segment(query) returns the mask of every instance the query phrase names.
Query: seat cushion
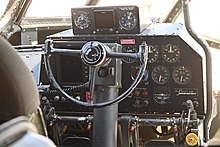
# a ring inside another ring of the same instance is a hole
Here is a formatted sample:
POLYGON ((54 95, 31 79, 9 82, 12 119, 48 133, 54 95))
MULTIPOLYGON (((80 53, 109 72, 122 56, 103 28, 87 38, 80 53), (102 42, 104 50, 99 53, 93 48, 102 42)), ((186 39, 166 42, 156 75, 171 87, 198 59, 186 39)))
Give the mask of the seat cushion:
POLYGON ((34 112, 38 109, 40 103, 39 100, 39 94, 35 83, 32 75, 30 71, 24 62, 17 53, 11 45, 4 39, 0 37, 0 122, 4 122, 9 120, 17 116, 23 115, 26 116, 34 112))

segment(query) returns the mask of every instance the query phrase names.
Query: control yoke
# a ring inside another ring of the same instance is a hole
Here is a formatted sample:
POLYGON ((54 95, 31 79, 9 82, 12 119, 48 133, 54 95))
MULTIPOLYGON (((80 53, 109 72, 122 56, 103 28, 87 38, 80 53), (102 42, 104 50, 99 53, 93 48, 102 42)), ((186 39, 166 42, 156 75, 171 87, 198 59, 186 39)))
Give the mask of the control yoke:
POLYGON ((53 47, 53 40, 47 39, 45 43, 45 50, 44 59, 46 71, 48 77, 52 85, 56 88, 66 97, 70 100, 80 105, 89 107, 98 108, 107 106, 121 101, 127 97, 134 90, 141 80, 147 64, 148 54, 148 47, 145 41, 139 47, 139 53, 121 53, 121 45, 114 43, 103 43, 96 41, 91 41, 84 44, 81 50, 62 49, 53 47), (90 81, 89 79, 90 87, 90 92, 91 102, 84 102, 72 97, 63 90, 54 77, 51 67, 50 63, 50 59, 49 59, 52 54, 61 54, 75 56, 81 56, 82 61, 90 67, 90 81), (136 59, 140 64, 139 71, 136 78, 127 90, 119 96, 111 100, 103 102, 94 103, 93 98, 94 90, 96 85, 107 86, 115 86, 120 87, 121 79, 121 63, 119 59, 126 59, 124 58, 136 59))

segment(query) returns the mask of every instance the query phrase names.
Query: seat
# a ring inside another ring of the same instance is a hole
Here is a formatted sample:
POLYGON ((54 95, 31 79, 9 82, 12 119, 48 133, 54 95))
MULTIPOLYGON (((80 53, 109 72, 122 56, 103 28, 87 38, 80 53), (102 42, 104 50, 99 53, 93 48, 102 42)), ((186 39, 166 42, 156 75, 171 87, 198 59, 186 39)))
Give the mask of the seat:
POLYGON ((16 147, 24 147, 28 146, 37 147, 41 146, 46 147, 55 147, 55 146, 51 140, 44 136, 38 134, 37 131, 36 127, 29 121, 27 117, 23 116, 19 116, 12 119, 11 120, 0 125, 0 146, 3 147, 7 146, 16 147))
POLYGON ((42 135, 46 135, 46 131, 41 131, 45 129, 44 124, 40 111, 39 104, 40 106, 39 94, 31 72, 12 46, 6 40, 0 36, 0 142, 0 146, 6 146, 15 144, 13 147, 26 146, 28 142, 34 146, 39 142, 41 144, 45 144, 45 146, 55 146, 47 137, 37 134, 38 130, 40 130, 42 135), (38 128, 36 129, 35 125, 30 121, 36 122, 38 119, 38 128))
POLYGON ((31 73, 28 68, 12 46, 4 39, 0 37, 0 92, 0 123, 6 122, 7 121, 18 116, 28 116, 36 112, 37 112, 40 103, 39 100, 39 96, 37 88, 31 73))

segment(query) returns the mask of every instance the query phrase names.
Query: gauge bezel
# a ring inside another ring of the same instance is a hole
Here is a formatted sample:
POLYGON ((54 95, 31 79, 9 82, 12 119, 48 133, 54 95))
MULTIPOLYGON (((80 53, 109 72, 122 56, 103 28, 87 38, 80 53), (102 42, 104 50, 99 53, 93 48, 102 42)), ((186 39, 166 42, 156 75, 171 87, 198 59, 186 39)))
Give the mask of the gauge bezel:
POLYGON ((158 66, 157 66, 152 70, 151 75, 152 78, 155 83, 160 84, 166 84, 170 79, 170 72, 168 68, 164 66, 160 65, 158 66), (159 75, 157 75, 158 70, 161 70, 162 67, 163 69, 162 68, 163 72, 165 70, 167 71, 162 74, 168 74, 164 76, 163 77, 160 75, 162 79, 164 81, 158 80, 161 78, 158 78, 159 75))
POLYGON ((164 61, 168 62, 169 63, 175 63, 180 60, 180 56, 181 54, 180 49, 178 45, 170 44, 166 44, 168 45, 163 46, 162 50, 162 54, 161 55, 164 61), (166 50, 168 50, 169 47, 175 47, 175 51, 171 54, 174 55, 172 54, 176 54, 174 57, 170 58, 169 59, 168 54, 166 50))
POLYGON ((159 57, 159 52, 158 47, 153 45, 149 45, 148 50, 148 63, 153 63, 157 61, 159 57), (151 54, 149 50, 150 47, 154 47, 152 48, 156 50, 156 52, 153 51, 152 54, 153 54, 153 58, 150 58, 150 54, 151 54), (156 55, 158 56, 155 56, 156 55))
POLYGON ((165 87, 158 87, 154 89, 153 94, 153 98, 155 102, 161 105, 169 104, 170 103, 171 93, 170 89, 165 87), (165 99, 160 99, 155 95, 159 95, 164 98, 164 97, 168 97, 165 99))
POLYGON ((90 22, 91 23, 90 17, 88 13, 84 11, 80 11, 76 13, 75 12, 74 19, 74 23, 77 28, 83 30, 90 27, 91 26, 90 22), (78 19, 80 15, 82 15, 86 16, 87 21, 86 26, 83 22, 83 26, 80 26, 77 22, 77 17, 78 19))
POLYGON ((135 12, 133 11, 122 11, 119 15, 119 25, 122 29, 127 30, 133 30, 138 24, 138 19, 135 12), (130 21, 130 20, 134 21, 130 24, 132 24, 131 27, 125 26, 125 22, 122 23, 122 21, 130 21), (124 19, 124 17, 126 17, 128 13, 132 13, 133 14, 133 18, 129 20, 128 19, 124 19))
POLYGON ((192 72, 189 67, 185 66, 178 66, 176 67, 175 67, 173 71, 172 76, 174 80, 177 84, 184 85, 188 84, 191 80, 192 78, 192 72), (186 71, 187 71, 189 75, 186 76, 188 76, 188 80, 187 78, 186 80, 184 76, 182 79, 184 78, 185 79, 182 83, 177 77, 180 76, 181 73, 174 73, 178 71, 177 70, 179 70, 183 71, 183 69, 185 73, 183 74, 187 74, 186 71), (175 75, 175 74, 179 74, 176 76, 175 75))

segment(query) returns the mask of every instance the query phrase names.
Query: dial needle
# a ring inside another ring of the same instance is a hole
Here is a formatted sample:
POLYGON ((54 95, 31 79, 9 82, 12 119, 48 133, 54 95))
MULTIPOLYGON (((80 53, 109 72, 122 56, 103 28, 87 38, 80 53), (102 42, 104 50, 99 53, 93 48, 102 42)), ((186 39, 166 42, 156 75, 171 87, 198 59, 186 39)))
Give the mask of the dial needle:
POLYGON ((183 76, 181 75, 180 81, 182 82, 183 80, 183 76))
POLYGON ((159 83, 161 81, 162 77, 160 74, 159 79, 159 83))

